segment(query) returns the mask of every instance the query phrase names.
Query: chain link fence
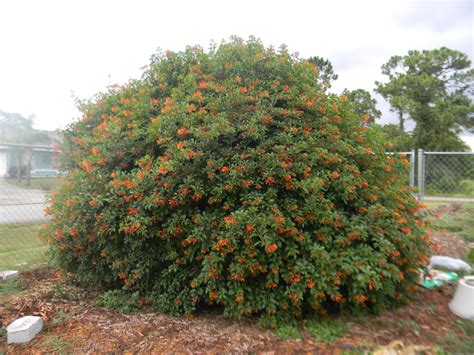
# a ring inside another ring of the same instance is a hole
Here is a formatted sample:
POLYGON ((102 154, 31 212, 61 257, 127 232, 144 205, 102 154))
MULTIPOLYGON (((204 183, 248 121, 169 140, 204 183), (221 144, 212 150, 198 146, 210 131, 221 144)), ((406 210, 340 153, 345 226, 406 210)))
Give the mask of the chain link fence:
POLYGON ((59 187, 62 182, 61 174, 55 168, 55 152, 51 147, 37 146, 22 146, 14 144, 1 144, 0 149, 0 270, 22 270, 47 261, 46 251, 47 247, 38 238, 38 233, 41 225, 48 221, 44 213, 49 193, 59 187))
POLYGON ((474 152, 426 152, 420 149, 418 152, 418 190, 420 199, 435 200, 460 201, 470 201, 474 202, 474 152))

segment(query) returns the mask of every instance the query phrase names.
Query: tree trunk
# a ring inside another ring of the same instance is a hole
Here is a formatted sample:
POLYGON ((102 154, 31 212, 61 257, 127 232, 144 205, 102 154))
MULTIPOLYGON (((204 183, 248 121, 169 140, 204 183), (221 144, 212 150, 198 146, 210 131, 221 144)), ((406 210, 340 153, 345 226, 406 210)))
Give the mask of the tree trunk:
POLYGON ((405 120, 403 116, 403 111, 400 110, 399 113, 399 126, 401 131, 403 132, 404 130, 404 124, 405 120))

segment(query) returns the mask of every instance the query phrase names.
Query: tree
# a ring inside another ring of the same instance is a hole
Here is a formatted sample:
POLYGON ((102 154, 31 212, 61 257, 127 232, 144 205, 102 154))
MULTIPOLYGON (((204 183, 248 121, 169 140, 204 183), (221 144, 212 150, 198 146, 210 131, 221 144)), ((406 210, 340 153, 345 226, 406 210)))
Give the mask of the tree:
POLYGON ((52 140, 50 136, 45 132, 33 128, 34 119, 33 115, 26 118, 18 113, 8 113, 0 110, 0 127, 2 128, 1 137, 3 143, 25 145, 25 147, 16 147, 11 150, 16 153, 18 160, 18 167, 17 171, 19 182, 23 178, 21 173, 23 165, 23 159, 26 159, 26 183, 29 187, 31 184, 32 155, 32 148, 27 146, 29 145, 50 143, 52 140))
POLYGON ((406 56, 393 56, 387 63, 382 66, 382 73, 388 76, 389 81, 385 83, 376 82, 376 91, 382 95, 391 104, 392 108, 399 116, 400 129, 404 131, 404 122, 408 118, 414 121, 416 125, 413 134, 413 148, 420 148, 434 150, 463 150, 467 148, 458 136, 463 129, 470 132, 474 132, 474 107, 472 103, 474 71, 471 67, 471 62, 466 54, 445 47, 439 49, 419 51, 409 51, 406 56))
POLYGON ((315 65, 318 71, 318 80, 322 81, 326 87, 330 87, 332 81, 337 80, 338 76, 334 71, 332 64, 329 60, 318 56, 314 56, 307 59, 309 62, 315 65))
POLYGON ((156 54, 141 79, 109 91, 81 107, 84 117, 65 131, 62 158, 69 172, 66 182, 50 204, 51 223, 40 233, 49 243, 59 265, 82 280, 141 293, 170 314, 190 313, 203 304, 220 304, 228 315, 258 314, 270 325, 324 309, 378 309, 395 304, 407 296, 419 277, 417 269, 427 261, 429 239, 425 237, 416 202, 402 178, 408 171, 404 157, 385 155, 385 138, 371 127, 365 127, 346 98, 328 92, 319 82, 315 65, 281 50, 268 49, 259 40, 234 38, 207 52, 199 48, 187 48, 184 52, 156 54))
POLYGON ((390 150, 394 152, 404 152, 408 151, 412 149, 412 138, 410 134, 400 128, 400 126, 395 124, 387 124, 379 126, 386 136, 389 142, 393 145, 390 150))
POLYGON ((368 124, 374 124, 375 120, 381 117, 381 111, 377 109, 377 101, 374 99, 372 97, 368 91, 362 89, 358 89, 351 91, 347 89, 343 90, 343 95, 347 96, 349 101, 356 113, 360 118, 365 116, 364 120, 368 124))

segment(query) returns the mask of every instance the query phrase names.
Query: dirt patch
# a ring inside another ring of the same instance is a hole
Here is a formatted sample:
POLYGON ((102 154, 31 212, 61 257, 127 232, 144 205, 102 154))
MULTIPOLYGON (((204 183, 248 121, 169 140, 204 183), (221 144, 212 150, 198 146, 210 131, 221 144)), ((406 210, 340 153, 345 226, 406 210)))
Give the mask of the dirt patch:
MULTIPOLYGON (((304 351, 340 352, 355 349, 373 349, 377 346, 399 340, 406 344, 431 345, 442 342, 450 336, 460 339, 465 336, 457 325, 457 318, 449 311, 448 304, 452 298, 454 290, 450 285, 434 290, 419 289, 415 292, 411 303, 392 312, 385 312, 377 316, 367 316, 357 320, 341 318, 348 326, 348 334, 331 343, 319 343, 302 329, 302 340, 282 340, 269 330, 260 328, 255 319, 237 320, 224 317, 215 312, 200 314, 191 319, 172 317, 148 310, 136 314, 126 315, 94 305, 98 294, 65 283, 56 272, 50 270, 46 272, 32 272, 21 274, 28 281, 28 288, 19 294, 6 297, 1 301, 0 314, 6 325, 21 315, 41 315, 44 319, 44 330, 28 344, 18 345, 6 345, 4 338, 0 347, 0 352, 51 351, 98 352, 124 351, 141 352, 227 352, 231 351, 246 352, 258 352, 297 353, 304 351)), ((448 342, 442 346, 450 349, 448 342)))
POLYGON ((463 259, 466 255, 469 249, 470 245, 462 239, 453 234, 442 231, 431 231, 430 235, 435 243, 442 248, 435 254, 440 255, 448 256, 454 258, 458 258, 463 259))

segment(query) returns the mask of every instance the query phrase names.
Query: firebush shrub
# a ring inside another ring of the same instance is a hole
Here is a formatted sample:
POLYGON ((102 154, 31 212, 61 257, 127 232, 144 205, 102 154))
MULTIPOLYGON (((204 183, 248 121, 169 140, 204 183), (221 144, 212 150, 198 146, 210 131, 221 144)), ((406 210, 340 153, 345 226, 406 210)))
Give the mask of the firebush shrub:
POLYGON ((233 38, 206 51, 198 47, 188 47, 185 51, 160 53, 153 56, 141 79, 117 86, 81 105, 84 116, 65 131, 62 152, 63 167, 69 171, 65 184, 53 198, 48 210, 52 221, 41 231, 60 266, 83 280, 109 287, 138 292, 170 314, 188 314, 205 304, 220 304, 228 315, 258 314, 272 326, 280 317, 294 319, 305 312, 335 309, 355 310, 380 308, 404 300, 417 280, 417 269, 426 262, 430 243, 417 212, 418 206, 405 182, 408 162, 402 155, 386 155, 384 137, 374 128, 367 127, 363 117, 357 117, 346 97, 328 93, 326 87, 318 81, 318 68, 283 48, 264 47, 259 40, 233 38))

